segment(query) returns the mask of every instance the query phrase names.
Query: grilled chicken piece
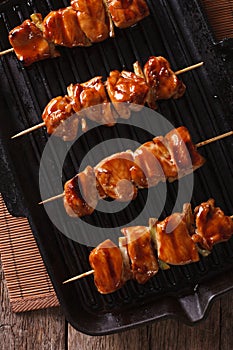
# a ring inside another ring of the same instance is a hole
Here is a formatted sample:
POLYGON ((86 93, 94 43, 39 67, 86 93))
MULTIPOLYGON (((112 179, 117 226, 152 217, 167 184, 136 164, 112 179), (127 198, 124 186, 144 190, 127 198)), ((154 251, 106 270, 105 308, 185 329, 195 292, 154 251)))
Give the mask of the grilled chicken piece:
POLYGON ((120 117, 126 119, 130 118, 131 110, 139 111, 145 103, 148 91, 148 87, 144 79, 131 72, 125 71, 120 72, 116 70, 110 72, 110 74, 106 82, 106 86, 109 97, 120 117), (125 102, 125 104, 118 104, 118 102, 125 102))
MULTIPOLYGON (((186 127, 183 126, 176 129, 171 130, 170 132, 166 134, 165 138, 166 144, 168 148, 172 158, 177 166, 178 170, 177 177, 179 178, 191 173, 200 167, 205 163, 205 159, 197 152, 196 148, 191 139, 190 133, 186 127)), ((169 181, 173 181, 177 178, 173 178, 168 179, 169 181)))
POLYGON ((98 123, 102 123, 111 126, 115 124, 115 117, 116 113, 112 109, 107 96, 106 92, 105 87, 102 81, 102 77, 98 76, 84 83, 80 84, 71 85, 67 87, 68 94, 72 101, 72 106, 75 112, 79 112, 80 110, 85 109, 81 114, 86 117, 98 123))
POLYGON ((151 109, 156 109, 157 107, 156 101, 163 99, 171 99, 169 98, 177 99, 183 96, 186 89, 185 85, 180 81, 171 69, 169 63, 164 57, 158 56, 159 57, 151 56, 147 62, 144 67, 144 74, 148 85, 150 89, 148 94, 147 103, 151 109))
MULTIPOLYGON (((45 38, 43 37, 43 33, 30 19, 26 20, 20 25, 11 30, 9 34, 9 39, 10 43, 14 49, 17 57, 25 66, 28 66, 34 62, 45 59, 50 58, 59 57, 59 52, 55 50, 54 44, 50 42, 45 38)), ((41 16, 40 13, 36 15, 41 16)))
POLYGON ((105 0, 107 4, 109 12, 115 25, 120 28, 126 28, 131 26, 144 18, 149 15, 149 10, 145 0, 105 0))
POLYGON ((134 158, 136 166, 131 167, 131 175, 132 179, 136 185, 140 188, 148 188, 157 185, 161 181, 166 181, 163 170, 159 161, 156 157, 155 146, 154 141, 150 141, 145 143, 137 149, 134 153, 134 158))
POLYGON ((196 207, 194 211, 196 228, 195 233, 192 237, 193 241, 198 244, 205 249, 210 250, 213 248, 213 245, 221 242, 226 241, 233 235, 233 222, 231 218, 225 215, 223 211, 219 207, 215 207, 215 203, 214 199, 209 199, 209 200, 196 207))
POLYGON ((72 8, 76 11, 80 27, 85 34, 88 39, 92 42, 99 42, 104 40, 108 38, 111 32, 112 37, 111 28, 109 15, 107 14, 105 6, 102 0, 72 0, 71 3, 72 8))
POLYGON ((199 257, 198 253, 197 248, 190 235, 188 230, 190 223, 187 219, 186 214, 182 213, 175 213, 160 222, 157 222, 153 228, 155 232, 157 245, 158 257, 161 260, 169 264, 174 265, 181 265, 199 261, 199 257))
POLYGON ((125 282, 133 277, 130 265, 130 261, 127 248, 127 241, 126 237, 119 237, 119 247, 122 255, 124 268, 123 269, 122 280, 125 282))
POLYGON ((44 37, 48 40, 58 45, 69 47, 82 46, 90 46, 91 43, 82 30, 79 24, 77 12, 68 6, 67 8, 61 9, 54 11, 50 12, 43 20, 44 32, 44 37))
POLYGON ((62 137, 64 141, 72 140, 76 137, 78 130, 78 126, 79 120, 72 107, 70 98, 67 96, 63 97, 59 96, 52 99, 45 108, 42 115, 42 119, 43 119, 47 128, 47 131, 49 134, 56 133, 56 136, 62 137))
POLYGON ((120 249, 109 239, 101 243, 96 248, 92 250, 89 256, 89 261, 91 266, 94 271, 94 281, 97 288, 100 293, 105 294, 114 292, 122 286, 124 282, 123 278, 122 280, 124 266, 123 265, 123 260, 120 249))
POLYGON ((130 150, 129 152, 125 152, 117 153, 111 156, 106 158, 99 163, 95 168, 95 174, 97 179, 105 194, 109 197, 115 199, 119 201, 129 201, 135 198, 137 194, 137 188, 132 182, 130 170, 131 167, 134 166, 134 161, 133 154, 130 150))
POLYGON ((133 274, 133 278, 139 283, 142 284, 146 283, 149 279, 157 273, 159 268, 158 264, 153 248, 152 248, 150 232, 148 227, 140 226, 124 228, 121 231, 125 236, 127 240, 127 249, 131 264, 131 269, 133 274))
POLYGON ((70 180, 65 183, 64 190, 64 204, 67 214, 72 217, 81 217, 87 215, 91 215, 95 209, 98 201, 98 193, 95 176, 94 172, 92 167, 88 166, 87 165, 86 169, 78 174, 70 180))
POLYGON ((177 166, 168 149, 165 137, 161 136, 160 136, 153 138, 153 140, 154 146, 151 147, 151 151, 153 154, 158 160, 163 170, 164 176, 166 178, 177 178, 177 166))

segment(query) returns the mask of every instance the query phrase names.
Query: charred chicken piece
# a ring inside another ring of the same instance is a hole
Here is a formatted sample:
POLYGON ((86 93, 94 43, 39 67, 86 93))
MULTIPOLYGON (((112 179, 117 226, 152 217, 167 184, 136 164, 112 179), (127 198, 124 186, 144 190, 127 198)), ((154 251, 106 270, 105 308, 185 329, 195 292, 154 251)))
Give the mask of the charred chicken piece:
POLYGON ((70 180, 65 183, 64 190, 64 206, 68 215, 72 217, 81 217, 87 215, 91 215, 95 209, 98 201, 98 193, 97 188, 94 171, 92 167, 88 166, 83 172, 81 172, 70 180))
MULTIPOLYGON (((196 148, 191 139, 190 133, 186 127, 183 126, 176 129, 171 130, 170 132, 166 134, 165 139, 166 144, 168 148, 172 158, 174 161, 178 169, 177 177, 179 178, 184 176, 192 172, 200 167, 205 163, 205 159, 198 153, 196 148)), ((177 178, 169 178, 169 181, 173 181, 177 178)))
POLYGON ((95 174, 99 184, 106 195, 111 198, 120 201, 129 201, 135 198, 137 194, 137 190, 136 186, 132 182, 130 170, 131 167, 134 166, 134 161, 133 154, 130 150, 129 152, 125 152, 117 153, 111 156, 106 158, 99 163, 95 168, 95 174))
POLYGON ((82 30, 79 23, 78 18, 77 12, 68 6, 67 8, 61 9, 54 11, 50 12, 43 20, 44 32, 44 37, 55 44, 68 47, 83 46, 90 46, 91 43, 82 30))
POLYGON ((172 265, 181 265, 199 261, 199 257, 198 253, 197 248, 191 237, 189 232, 190 222, 186 213, 175 213, 160 222, 157 222, 154 227, 156 238, 158 257, 162 261, 172 265))
MULTIPOLYGON (((20 25, 11 30, 9 34, 9 40, 15 52, 18 59, 26 66, 28 66, 37 61, 46 59, 51 58, 58 57, 60 54, 55 48, 54 44, 50 42, 50 41, 43 37, 43 33, 30 19, 26 20, 20 25)), ((36 15, 41 16, 40 13, 36 15)))
POLYGON ((154 145, 152 145, 150 149, 153 154, 158 160, 163 170, 164 176, 166 179, 173 178, 177 178, 177 166, 175 161, 172 157, 167 145, 166 139, 162 136, 160 136, 153 138, 153 140, 154 145))
POLYGON ((61 97, 63 96, 59 96, 52 99, 45 108, 42 115, 42 119, 43 119, 47 128, 47 133, 51 134, 55 132, 57 136, 62 137, 66 141, 72 140, 77 136, 79 120, 72 107, 70 98, 67 96, 61 97))
POLYGON ((97 288, 100 293, 105 294, 114 292, 122 286, 124 282, 122 278, 124 265, 123 264, 123 260, 120 249, 109 239, 101 243, 96 248, 92 250, 89 257, 89 261, 92 268, 95 271, 94 276, 94 281, 97 288))
POLYGON ((159 160, 157 158, 155 154, 155 145, 153 141, 149 141, 140 146, 134 153, 134 157, 135 165, 131 169, 131 176, 134 183, 140 188, 148 188, 156 185, 161 181, 167 181, 165 176, 159 160))
POLYGON ((80 27, 85 34, 88 39, 92 42, 99 42, 104 40, 108 38, 111 32, 110 19, 106 11, 105 5, 102 0, 72 0, 71 3, 72 8, 76 11, 80 27))
POLYGON ((186 88, 182 81, 179 80, 175 73, 171 70, 169 62, 163 57, 159 56, 158 57, 152 56, 147 62, 144 67, 144 74, 148 85, 150 90, 149 91, 147 101, 148 106, 153 109, 156 109, 157 107, 156 101, 158 100, 174 98, 175 99, 182 97, 185 92, 186 88))
POLYGON ((124 228, 121 231, 125 236, 127 240, 127 249, 131 264, 131 269, 133 274, 133 278, 139 283, 142 284, 146 283, 149 279, 157 273, 159 268, 157 260, 155 256, 155 253, 152 247, 151 241, 151 237, 150 232, 148 227, 140 226, 124 228))
POLYGON ((149 15, 149 10, 145 0, 105 0, 107 4, 109 12, 115 25, 120 28, 126 28, 131 26, 144 18, 149 15))
POLYGON ((213 247, 213 245, 221 242, 226 241, 233 235, 233 222, 231 218, 225 215, 223 211, 219 207, 215 207, 215 203, 214 199, 209 199, 209 200, 196 207, 194 211, 196 228, 195 233, 192 237, 193 241, 199 245, 203 248, 210 251, 213 247))
POLYGON ((116 70, 110 72, 110 74, 106 82, 106 86, 109 97, 120 117, 126 119, 130 118, 131 110, 139 111, 145 103, 148 91, 148 87, 144 79, 131 72, 125 71, 120 72, 116 70), (130 105, 122 104, 117 104, 120 102, 129 104, 130 105))
POLYGON ((102 81, 102 77, 98 76, 84 83, 80 84, 71 85, 67 88, 68 94, 72 101, 71 103, 73 108, 75 112, 79 112, 83 109, 82 115, 98 123, 105 124, 111 126, 115 124, 115 119, 116 113, 112 109, 107 96, 105 87, 102 81))

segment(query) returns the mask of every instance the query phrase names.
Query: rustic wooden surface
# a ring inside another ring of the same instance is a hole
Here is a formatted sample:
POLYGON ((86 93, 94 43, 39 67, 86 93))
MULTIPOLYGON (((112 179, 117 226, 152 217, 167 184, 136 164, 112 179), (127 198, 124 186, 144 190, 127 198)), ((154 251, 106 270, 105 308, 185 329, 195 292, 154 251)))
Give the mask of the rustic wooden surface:
POLYGON ((13 314, 10 308, 7 290, 3 272, 1 270, 0 277, 0 350, 97 350, 194 350, 231 350, 233 347, 233 331, 232 327, 233 317, 233 293, 230 293, 215 301, 207 319, 194 327, 187 326, 175 320, 169 320, 158 322, 152 325, 113 335, 97 337, 93 337, 82 334, 73 329, 65 320, 60 308, 54 308, 18 314, 13 314))

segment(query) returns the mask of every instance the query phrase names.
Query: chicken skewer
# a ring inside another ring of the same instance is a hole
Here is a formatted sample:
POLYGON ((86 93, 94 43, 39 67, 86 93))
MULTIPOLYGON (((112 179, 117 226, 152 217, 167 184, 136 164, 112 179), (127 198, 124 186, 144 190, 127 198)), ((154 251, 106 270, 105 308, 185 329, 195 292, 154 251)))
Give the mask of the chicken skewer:
POLYGON ((138 61, 134 66, 135 73, 124 71, 120 73, 119 71, 112 71, 106 82, 102 82, 101 77, 96 77, 85 83, 72 85, 67 88, 68 96, 53 98, 45 108, 42 116, 44 122, 22 131, 11 137, 12 139, 21 136, 45 126, 49 134, 53 133, 56 129, 65 120, 78 113, 72 118, 73 122, 71 126, 72 132, 66 127, 60 136, 65 140, 70 140, 77 136, 79 120, 83 121, 87 118, 110 126, 115 124, 117 117, 130 118, 131 109, 125 106, 124 110, 119 108, 119 102, 125 102, 133 103, 138 105, 137 109, 140 110, 140 106, 145 104, 154 109, 156 108, 156 101, 160 99, 179 98, 185 93, 185 86, 177 77, 177 75, 202 66, 203 62, 190 66, 176 72, 172 71, 166 58, 151 56, 144 67, 144 72, 141 70, 138 61), (101 104, 101 107, 97 108, 95 114, 91 107, 101 104), (113 103, 114 109, 108 104, 109 100, 113 103), (82 113, 83 109, 89 108, 88 112, 82 113))
POLYGON ((54 197, 48 198, 38 204, 44 204, 63 197, 65 210, 71 217, 81 217, 87 215, 91 215, 94 211, 99 200, 108 197, 120 201, 130 201, 136 198, 138 189, 149 188, 155 186, 160 182, 167 181, 172 182, 194 171, 203 165, 205 160, 197 151, 197 147, 205 146, 204 145, 224 138, 233 135, 233 131, 224 134, 199 143, 195 146, 192 142, 191 137, 188 131, 184 126, 170 131, 165 137, 159 136, 150 141, 143 144, 134 152, 130 151, 118 153, 104 159, 93 168, 89 166, 83 171, 65 183, 64 192, 54 197))
POLYGON ((55 46, 59 45, 69 47, 82 46, 86 47, 114 36, 114 25, 120 28, 127 28, 138 22, 149 15, 149 10, 145 0, 71 0, 71 6, 54 11, 52 11, 43 19, 41 13, 35 13, 31 15, 31 20, 27 19, 20 25, 11 30, 9 34, 9 41, 13 48, 0 52, 1 56, 14 51, 18 59, 26 66, 28 66, 37 61, 56 57, 60 55, 55 46))
POLYGON ((209 255, 215 244, 229 240, 233 234, 233 217, 226 216, 220 208, 216 207, 214 199, 210 199, 195 208, 193 212, 189 203, 184 204, 182 213, 174 213, 161 221, 154 219, 149 219, 149 227, 139 226, 123 228, 121 231, 125 237, 119 237, 119 248, 109 239, 101 243, 90 252, 89 260, 92 270, 73 277, 63 282, 63 284, 71 282, 80 279, 89 275, 94 274, 94 281, 98 291, 103 294, 111 293, 122 287, 126 281, 132 279, 136 280, 139 284, 144 284, 161 269, 169 269, 171 265, 184 265, 195 262, 200 260, 199 254, 205 256, 209 255))

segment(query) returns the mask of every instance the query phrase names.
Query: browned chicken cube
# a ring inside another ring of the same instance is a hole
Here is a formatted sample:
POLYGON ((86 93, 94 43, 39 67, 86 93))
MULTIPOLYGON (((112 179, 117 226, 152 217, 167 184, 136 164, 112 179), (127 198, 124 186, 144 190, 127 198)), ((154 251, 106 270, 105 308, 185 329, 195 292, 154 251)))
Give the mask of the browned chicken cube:
POLYGON ((54 133, 58 136, 61 137, 66 141, 72 140, 77 136, 79 120, 72 107, 70 98, 67 96, 61 97, 63 96, 59 96, 52 99, 45 108, 42 115, 42 119, 43 119, 47 128, 47 132, 50 134, 54 133))
POLYGON ((80 27, 78 20, 77 13, 76 11, 69 7, 70 8, 58 9, 60 10, 50 12, 43 20, 44 32, 44 37, 48 40, 53 42, 58 45, 69 47, 82 46, 89 46, 90 42, 80 27))
POLYGON ((131 174, 133 182, 140 188, 146 188, 150 187, 155 186, 161 181, 167 181, 164 175, 163 170, 160 163, 153 152, 154 152, 155 145, 153 141, 150 141, 145 143, 137 149, 134 153, 134 157, 135 163, 138 167, 134 166, 131 170, 131 174))
POLYGON ((47 39, 43 37, 43 33, 31 20, 27 19, 20 25, 11 30, 9 34, 9 41, 12 46, 17 57, 25 66, 28 66, 34 62, 45 59, 49 58, 53 58, 59 56, 59 52, 55 50, 54 44, 50 43, 47 39))
POLYGON ((149 15, 149 10, 147 4, 145 0, 105 0, 107 4, 109 12, 115 25, 120 28, 126 28, 131 26, 144 18, 149 15))
POLYGON ((81 84, 70 85, 67 89, 69 97, 72 99, 72 106, 75 112, 80 112, 80 110, 83 110, 82 115, 98 123, 102 123, 111 126, 115 124, 115 111, 111 107, 106 91, 104 84, 102 81, 102 77, 96 77, 86 82, 81 84))
POLYGON ((209 200, 196 207, 194 211, 195 217, 196 228, 195 233, 192 237, 195 243, 197 243, 203 248, 209 250, 213 249, 213 245, 221 242, 226 241, 233 235, 233 222, 231 218, 225 215, 223 211, 219 207, 215 207, 215 203, 214 199, 209 199, 209 200))
POLYGON ((153 138, 154 147, 151 147, 151 152, 153 152, 153 154, 158 160, 161 165, 164 174, 164 178, 177 178, 177 170, 178 172, 177 166, 169 151, 167 145, 166 140, 163 136, 160 136, 153 138))
POLYGON ((178 213, 175 213, 168 217, 164 220, 156 223, 154 228, 156 237, 158 256, 159 259, 169 264, 174 265, 181 265, 199 261, 199 257, 198 253, 197 248, 191 237, 188 229, 188 225, 186 221, 186 215, 178 213))
POLYGON ((148 91, 148 87, 144 79, 131 72, 124 71, 120 72, 116 70, 111 71, 106 83, 107 90, 109 97, 120 117, 126 119, 130 118, 131 110, 139 111, 141 109, 145 102, 148 91), (125 104, 118 104, 119 102, 125 104))
POLYGON ((143 284, 145 283, 158 272, 159 269, 158 262, 155 256, 155 253, 152 246, 150 232, 148 227, 140 226, 124 228, 121 231, 125 236, 127 240, 127 245, 128 253, 130 260, 131 264, 131 268, 133 275, 133 277, 138 283, 143 284))
POLYGON ((115 199, 119 201, 129 201, 135 198, 137 194, 137 187, 133 184, 131 176, 130 169, 134 164, 133 152, 120 152, 108 157, 103 160, 95 167, 95 171, 96 177, 105 194, 109 197, 115 199))
POLYGON ((65 183, 64 190, 64 206, 68 215, 74 217, 81 217, 87 215, 91 215, 95 209, 98 201, 98 194, 97 187, 95 179, 95 175, 92 167, 88 166, 84 171, 78 174, 70 180, 65 183))
MULTIPOLYGON (((182 126, 169 132, 165 137, 166 143, 172 157, 177 166, 178 170, 177 177, 182 177, 194 171, 200 167, 205 163, 205 159, 198 153, 196 148, 192 141, 189 131, 186 127, 182 126)), ((175 180, 173 178, 169 180, 175 180)))
POLYGON ((99 42, 104 40, 108 38, 111 30, 110 25, 110 19, 106 11, 105 5, 102 0, 72 0, 71 3, 72 8, 77 12, 78 19, 80 27, 87 37, 91 42, 99 42))
POLYGON ((114 244, 111 240, 107 239, 92 250, 89 256, 89 261, 91 266, 94 271, 94 281, 97 288, 100 293, 104 294, 111 293, 115 291, 121 287, 124 283, 122 279, 123 271, 123 260, 120 249, 114 244))
POLYGON ((180 81, 171 69, 169 63, 164 57, 158 56, 159 57, 151 56, 147 62, 144 67, 144 74, 148 85, 150 89, 148 96, 147 103, 151 109, 156 109, 157 107, 156 100, 169 99, 171 98, 176 99, 182 97, 186 89, 186 88, 182 81, 180 81))

